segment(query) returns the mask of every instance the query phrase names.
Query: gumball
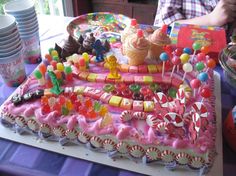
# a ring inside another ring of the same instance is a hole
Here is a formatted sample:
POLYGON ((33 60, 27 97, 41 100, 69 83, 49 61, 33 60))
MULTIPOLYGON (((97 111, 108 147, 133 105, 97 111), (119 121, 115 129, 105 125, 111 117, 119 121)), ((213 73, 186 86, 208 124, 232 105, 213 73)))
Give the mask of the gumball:
POLYGON ((180 58, 178 56, 174 56, 171 60, 172 64, 175 65, 179 65, 181 62, 180 58))
POLYGON ((180 56, 182 54, 182 50, 179 48, 177 48, 174 52, 174 53, 176 56, 180 56))
POLYGON ((54 58, 54 56, 58 56, 58 52, 56 50, 52 50, 50 53, 52 57, 53 56, 54 58))
POLYGON ((37 79, 41 79, 42 78, 42 74, 39 70, 35 70, 34 73, 35 78, 37 79))
POLYGON ((55 70, 54 72, 56 76, 57 79, 61 79, 62 77, 62 75, 60 71, 59 70, 55 70))
POLYGON ((57 70, 62 71, 64 70, 64 65, 62 63, 58 63, 56 64, 57 70))
POLYGON ((183 51, 183 53, 189 54, 189 56, 192 52, 193 51, 189 48, 184 48, 183 51))
POLYGON ((162 52, 164 53, 161 53, 159 57, 161 61, 165 62, 166 61, 167 61, 169 57, 167 53, 166 52, 162 52))
POLYGON ((209 98, 211 96, 211 92, 210 88, 206 87, 205 87, 201 89, 200 94, 203 98, 209 98))
POLYGON ((183 66, 183 70, 186 72, 191 72, 193 70, 193 66, 189 63, 185 63, 183 66))
POLYGON ((202 82, 204 82, 208 80, 208 74, 206 72, 203 72, 199 73, 200 74, 196 77, 202 82))
POLYGON ((197 56, 197 60, 200 61, 204 61, 206 59, 206 55, 203 53, 198 53, 197 56))
POLYGON ((54 60, 53 59, 50 63, 50 65, 52 65, 55 70, 57 66, 57 62, 54 60))
POLYGON ((214 59, 209 59, 208 61, 207 59, 206 65, 207 63, 207 67, 213 69, 216 65, 216 63, 214 59))
POLYGON ((47 62, 51 62, 52 60, 52 56, 49 54, 45 54, 45 58, 49 61, 47 62))
POLYGON ((187 63, 190 57, 189 54, 185 53, 183 53, 180 57, 181 62, 182 64, 187 63))
POLYGON ((195 66, 196 70, 198 71, 202 71, 205 67, 204 63, 202 62, 198 62, 195 66))
POLYGON ((201 81, 198 79, 194 79, 190 81, 190 83, 191 87, 195 89, 200 87, 201 85, 201 81))
POLYGON ((192 47, 194 50, 195 51, 196 51, 201 49, 201 44, 198 42, 194 42, 192 46, 192 47))
POLYGON ((65 69, 65 73, 68 74, 72 73, 72 69, 71 66, 66 66, 65 69))
POLYGON ((201 48, 201 52, 205 54, 207 54, 209 51, 209 47, 207 46, 202 46, 201 48))

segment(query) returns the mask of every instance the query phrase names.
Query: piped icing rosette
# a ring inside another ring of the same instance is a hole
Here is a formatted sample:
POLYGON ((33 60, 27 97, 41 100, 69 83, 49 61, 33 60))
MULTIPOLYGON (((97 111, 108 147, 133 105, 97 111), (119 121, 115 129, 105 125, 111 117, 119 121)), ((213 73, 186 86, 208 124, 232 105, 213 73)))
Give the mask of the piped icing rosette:
POLYGON ((143 32, 143 31, 139 29, 136 34, 133 35, 128 38, 127 39, 125 43, 125 54, 127 55, 128 59, 128 61, 129 65, 134 66, 141 65, 143 64, 146 57, 147 56, 150 45, 147 39, 144 37, 143 32))
POLYGON ((167 27, 165 24, 163 27, 158 29, 153 32, 153 34, 149 35, 148 39, 151 44, 148 54, 148 58, 153 59, 159 59, 160 54, 163 52, 163 46, 171 44, 171 41, 169 37, 166 33, 167 27))
POLYGON ((131 35, 136 33, 138 28, 138 25, 136 19, 131 19, 130 25, 129 25, 124 29, 125 30, 121 32, 121 42, 124 43, 125 43, 126 38, 131 35))

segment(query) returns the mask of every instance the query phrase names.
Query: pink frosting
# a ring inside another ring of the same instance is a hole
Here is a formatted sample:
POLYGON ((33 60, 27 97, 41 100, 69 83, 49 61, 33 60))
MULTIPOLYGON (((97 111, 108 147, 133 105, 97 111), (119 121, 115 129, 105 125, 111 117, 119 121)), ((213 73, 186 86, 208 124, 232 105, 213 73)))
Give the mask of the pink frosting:
POLYGON ((71 115, 73 116, 69 116, 68 119, 67 124, 67 128, 70 130, 74 129, 74 128, 78 123, 77 119, 75 115, 71 115))

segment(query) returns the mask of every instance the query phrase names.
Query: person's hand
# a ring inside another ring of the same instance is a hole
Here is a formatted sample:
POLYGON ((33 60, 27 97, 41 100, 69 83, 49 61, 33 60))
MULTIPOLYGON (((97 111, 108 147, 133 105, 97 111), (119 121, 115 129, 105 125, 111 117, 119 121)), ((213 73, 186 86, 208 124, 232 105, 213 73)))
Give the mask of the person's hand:
POLYGON ((233 22, 235 20, 236 16, 236 0, 220 0, 214 10, 208 15, 210 23, 213 26, 222 26, 230 22, 233 22))

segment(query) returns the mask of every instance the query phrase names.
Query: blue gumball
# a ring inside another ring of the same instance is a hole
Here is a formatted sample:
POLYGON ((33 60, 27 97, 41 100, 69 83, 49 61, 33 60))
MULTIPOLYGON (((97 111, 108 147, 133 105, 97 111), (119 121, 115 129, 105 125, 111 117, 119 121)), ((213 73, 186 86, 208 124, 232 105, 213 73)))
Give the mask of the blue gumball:
POLYGON ((188 55, 192 54, 192 50, 191 49, 186 47, 186 48, 183 49, 183 53, 190 54, 188 55))
POLYGON ((206 72, 202 72, 198 74, 197 78, 202 82, 204 82, 208 80, 208 74, 206 72))
POLYGON ((167 61, 169 57, 167 53, 166 52, 162 52, 159 57, 161 61, 165 62, 166 61, 167 61))

